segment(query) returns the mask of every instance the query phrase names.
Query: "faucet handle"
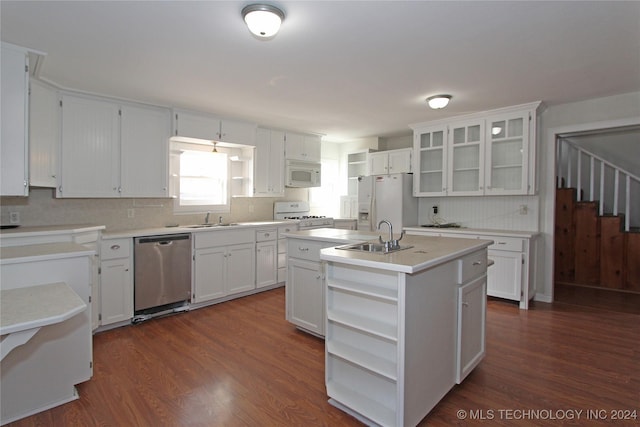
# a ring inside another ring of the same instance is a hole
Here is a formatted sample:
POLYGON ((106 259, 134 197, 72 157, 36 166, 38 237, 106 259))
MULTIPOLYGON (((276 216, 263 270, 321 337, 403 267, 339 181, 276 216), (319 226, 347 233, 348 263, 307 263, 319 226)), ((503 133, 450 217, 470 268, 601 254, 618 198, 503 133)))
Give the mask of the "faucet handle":
POLYGON ((399 238, 395 241, 397 242, 401 240, 404 236, 405 235, 405 231, 403 229, 402 231, 399 238))

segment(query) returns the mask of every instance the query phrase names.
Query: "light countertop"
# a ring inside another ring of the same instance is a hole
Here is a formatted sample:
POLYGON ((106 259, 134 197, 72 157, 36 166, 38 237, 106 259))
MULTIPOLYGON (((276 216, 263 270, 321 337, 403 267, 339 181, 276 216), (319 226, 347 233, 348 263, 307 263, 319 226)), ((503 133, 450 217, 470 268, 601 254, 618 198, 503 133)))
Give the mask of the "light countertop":
POLYGON ((369 231, 364 231, 329 228, 321 228, 317 229, 294 231, 282 234, 283 236, 289 238, 302 238, 308 240, 343 243, 345 244, 378 239, 379 234, 369 231))
POLYGON ((174 226, 127 230, 108 230, 102 233, 104 239, 126 238, 183 233, 213 232, 225 230, 232 230, 242 228, 250 228, 273 227, 290 224, 295 225, 300 221, 292 220, 270 220, 266 221, 238 222, 228 226, 217 226, 197 228, 193 228, 186 226, 174 226))
POLYGON ((379 269, 407 273, 415 273, 455 259, 489 246, 494 242, 489 240, 438 237, 405 235, 400 242, 401 246, 413 246, 410 248, 386 254, 382 253, 373 253, 338 249, 334 247, 322 249, 320 258, 325 261, 329 261, 379 269))
POLYGON ((444 228, 430 227, 413 226, 409 227, 404 227, 405 232, 426 232, 437 233, 460 234, 468 234, 492 236, 530 238, 537 236, 540 232, 530 231, 522 231, 506 230, 492 229, 470 228, 444 228))
POLYGON ((40 235, 51 235, 89 232, 94 231, 105 230, 105 225, 99 225, 74 224, 76 225, 58 225, 36 226, 20 226, 16 228, 9 229, 5 229, 0 232, 0 238, 5 237, 27 237, 35 234, 40 235))
POLYGON ((41 285, 3 290, 0 291, 1 310, 0 317, 0 335, 19 332, 29 329, 37 328, 64 321, 83 311, 87 306, 79 296, 65 283, 53 283, 41 285))
POLYGON ((65 258, 68 257, 75 257, 85 255, 94 255, 95 252, 77 243, 65 242, 49 243, 29 245, 4 247, 0 248, 0 264, 9 264, 21 262, 28 262, 40 260, 65 258))

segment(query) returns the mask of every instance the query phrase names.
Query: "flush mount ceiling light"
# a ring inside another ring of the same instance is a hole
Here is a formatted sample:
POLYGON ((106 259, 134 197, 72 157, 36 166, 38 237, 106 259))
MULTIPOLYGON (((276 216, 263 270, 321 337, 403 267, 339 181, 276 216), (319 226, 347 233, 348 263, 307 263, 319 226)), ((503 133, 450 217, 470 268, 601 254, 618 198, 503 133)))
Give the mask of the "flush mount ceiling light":
POLYGON ((274 6, 265 4, 253 4, 243 8, 241 13, 250 31, 259 38, 269 38, 276 35, 285 16, 283 11, 274 6))
POLYGON ((452 97, 451 95, 446 95, 442 94, 444 95, 437 95, 429 97, 426 100, 431 109, 441 109, 447 106, 452 97))

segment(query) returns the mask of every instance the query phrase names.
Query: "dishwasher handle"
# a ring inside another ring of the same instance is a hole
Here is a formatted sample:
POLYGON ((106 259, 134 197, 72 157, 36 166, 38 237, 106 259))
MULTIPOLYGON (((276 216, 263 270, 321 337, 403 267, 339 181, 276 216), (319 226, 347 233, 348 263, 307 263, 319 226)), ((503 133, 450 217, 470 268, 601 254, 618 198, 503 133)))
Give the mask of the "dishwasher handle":
POLYGON ((168 245, 177 240, 189 240, 192 236, 189 234, 176 234, 172 235, 155 236, 145 237, 139 237, 134 239, 135 244, 140 244, 157 243, 161 245, 168 245))

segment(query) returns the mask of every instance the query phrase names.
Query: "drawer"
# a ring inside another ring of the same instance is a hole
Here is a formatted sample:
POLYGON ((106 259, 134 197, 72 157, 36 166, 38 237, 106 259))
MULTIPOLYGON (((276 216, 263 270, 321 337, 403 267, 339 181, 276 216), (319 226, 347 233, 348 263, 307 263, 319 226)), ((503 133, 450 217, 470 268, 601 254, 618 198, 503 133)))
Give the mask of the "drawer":
POLYGON ((491 236, 479 235, 478 238, 485 240, 493 240, 494 244, 488 247, 491 250, 499 250, 521 252, 524 250, 524 240, 520 238, 512 237, 491 236))
POLYGON ((320 250, 325 247, 330 247, 339 245, 335 243, 321 242, 305 240, 294 239, 288 238, 287 252, 288 258, 295 258, 318 262, 320 261, 320 250))
POLYGON ((277 230, 278 230, 278 238, 282 238, 281 234, 295 231, 297 231, 297 224, 293 224, 289 225, 279 226, 277 230))
POLYGON ((255 243, 255 229, 250 229, 226 230, 220 230, 204 231, 196 233, 194 237, 195 241, 195 248, 198 249, 212 247, 223 246, 246 243, 255 243))
POLYGON ((124 238, 120 239, 103 239, 101 243, 101 248, 100 252, 101 256, 101 260, 105 260, 121 258, 127 258, 130 256, 131 252, 132 239, 128 238, 124 238))
POLYGON ((276 240, 277 236, 277 229, 272 229, 256 230, 256 240, 257 242, 268 241, 276 240))
POLYGON ((465 256, 458 261, 458 284, 463 284, 473 279, 481 276, 485 274, 488 265, 487 250, 478 251, 465 256))

